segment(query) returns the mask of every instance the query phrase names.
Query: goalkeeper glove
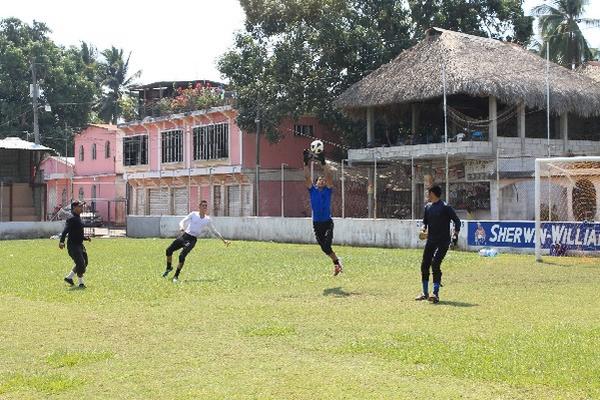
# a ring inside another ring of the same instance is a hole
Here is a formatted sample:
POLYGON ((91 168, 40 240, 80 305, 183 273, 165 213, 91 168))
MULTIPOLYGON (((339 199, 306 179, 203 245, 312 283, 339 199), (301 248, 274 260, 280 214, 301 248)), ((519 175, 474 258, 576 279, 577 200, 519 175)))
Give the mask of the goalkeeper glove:
POLYGON ((452 242, 452 247, 456 247, 457 246, 458 236, 458 232, 454 232, 454 235, 453 233, 451 244, 452 242))
POLYGON ((309 162, 313 156, 312 157, 312 153, 307 149, 304 149, 303 152, 303 161, 305 166, 308 166, 309 162))
POLYGON ((324 153, 322 152, 318 154, 317 154, 315 158, 319 161, 320 161, 321 165, 325 165, 326 164, 325 159, 324 153))

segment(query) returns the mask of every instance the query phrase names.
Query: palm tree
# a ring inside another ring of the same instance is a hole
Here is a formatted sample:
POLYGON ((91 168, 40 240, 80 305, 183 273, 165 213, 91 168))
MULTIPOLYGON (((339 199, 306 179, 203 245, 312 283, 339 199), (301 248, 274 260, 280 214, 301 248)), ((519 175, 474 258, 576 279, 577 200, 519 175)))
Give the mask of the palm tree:
POLYGON ((538 25, 540 29, 543 42, 540 53, 545 56, 547 47, 551 60, 559 64, 573 69, 584 62, 593 58, 592 52, 580 28, 580 24, 590 27, 600 27, 600 19, 583 18, 584 11, 590 0, 548 0, 549 4, 540 5, 532 9, 533 16, 539 17, 538 25))
POLYGON ((125 91, 141 74, 141 69, 128 77, 129 62, 131 54, 131 51, 125 60, 122 51, 124 50, 112 47, 101 52, 104 59, 102 63, 104 76, 103 84, 104 92, 100 107, 99 116, 103 121, 115 124, 122 113, 120 101, 125 91))

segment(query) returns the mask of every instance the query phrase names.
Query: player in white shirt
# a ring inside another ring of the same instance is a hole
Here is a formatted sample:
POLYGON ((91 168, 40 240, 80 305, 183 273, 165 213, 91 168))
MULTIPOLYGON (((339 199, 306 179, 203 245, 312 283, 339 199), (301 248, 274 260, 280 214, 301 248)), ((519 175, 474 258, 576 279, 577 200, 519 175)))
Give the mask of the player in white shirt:
POLYGON ((231 243, 224 239, 220 233, 215 228, 210 217, 206 213, 208 206, 207 200, 202 200, 199 205, 199 211, 190 213, 181 221, 179 225, 182 232, 171 244, 166 250, 167 267, 162 276, 166 278, 172 270, 172 256, 175 251, 183 248, 179 256, 179 263, 172 282, 178 282, 179 275, 184 264, 186 257, 194 247, 198 237, 203 230, 207 229, 222 240, 226 247, 231 243))

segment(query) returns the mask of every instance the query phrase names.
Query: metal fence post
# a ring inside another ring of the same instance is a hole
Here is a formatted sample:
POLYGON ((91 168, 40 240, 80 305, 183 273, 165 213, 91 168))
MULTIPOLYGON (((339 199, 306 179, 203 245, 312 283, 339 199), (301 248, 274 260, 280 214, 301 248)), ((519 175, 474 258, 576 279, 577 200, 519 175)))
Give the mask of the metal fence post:
POLYGON ((341 217, 345 219, 345 183, 344 166, 346 160, 347 162, 347 159, 343 159, 342 161, 341 159, 341 217))

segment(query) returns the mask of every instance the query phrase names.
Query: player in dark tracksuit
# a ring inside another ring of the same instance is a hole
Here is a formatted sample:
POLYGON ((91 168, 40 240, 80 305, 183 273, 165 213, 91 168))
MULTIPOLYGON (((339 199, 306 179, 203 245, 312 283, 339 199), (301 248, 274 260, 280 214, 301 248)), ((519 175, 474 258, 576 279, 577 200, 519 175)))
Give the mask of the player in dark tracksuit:
POLYGON ((433 186, 428 191, 429 202, 425 208, 423 220, 423 231, 427 231, 427 240, 423 254, 421 268, 423 291, 421 295, 416 298, 416 300, 428 300, 434 303, 439 303, 439 292, 442 277, 441 264, 448 250, 451 241, 456 242, 461 225, 460 221, 452 207, 441 201, 441 188, 438 186, 433 186), (433 294, 429 296, 429 284, 430 268, 433 273, 433 294), (454 222, 454 232, 451 239, 450 232, 450 221, 454 222))
POLYGON ((303 156, 304 160, 304 170, 306 186, 309 191, 315 237, 323 252, 330 257, 334 265, 334 277, 343 271, 343 266, 340 260, 332 249, 333 232, 334 226, 331 216, 331 198, 333 183, 331 172, 325 161, 323 152, 317 155, 311 154, 309 150, 304 150, 303 156), (319 176, 313 185, 308 166, 311 159, 315 159, 321 163, 325 172, 325 176, 319 176))
POLYGON ((71 204, 72 216, 66 220, 65 227, 60 238, 59 249, 65 249, 64 238, 68 235, 67 247, 68 253, 75 263, 73 269, 64 279, 70 286, 74 286, 73 278, 76 274, 78 277, 78 283, 80 288, 85 288, 85 284, 83 278, 88 262, 88 258, 86 250, 83 245, 83 241, 87 241, 91 242, 91 238, 84 235, 84 226, 81 220, 80 216, 84 202, 75 201, 71 204))

